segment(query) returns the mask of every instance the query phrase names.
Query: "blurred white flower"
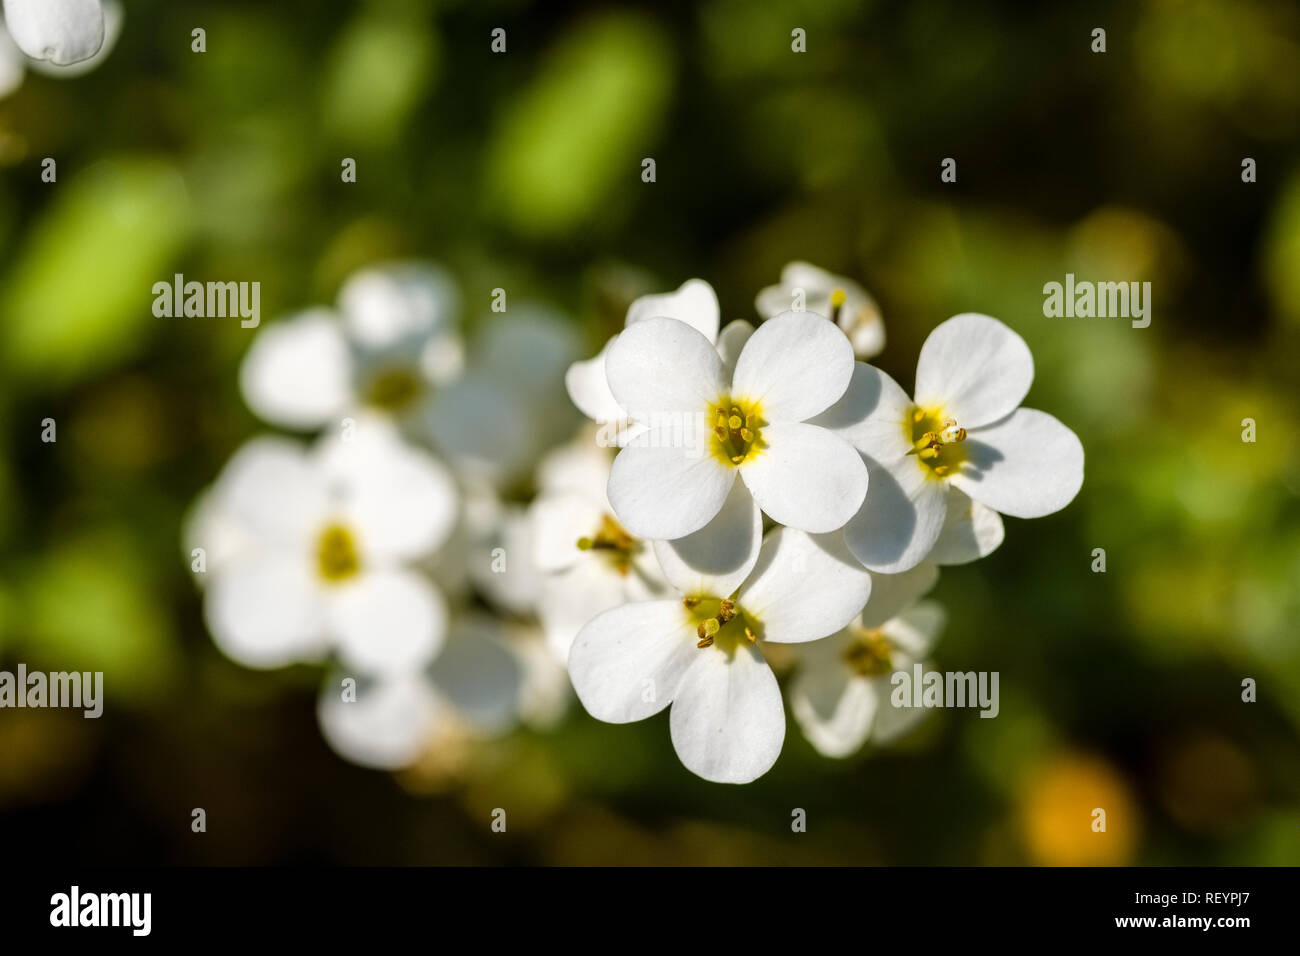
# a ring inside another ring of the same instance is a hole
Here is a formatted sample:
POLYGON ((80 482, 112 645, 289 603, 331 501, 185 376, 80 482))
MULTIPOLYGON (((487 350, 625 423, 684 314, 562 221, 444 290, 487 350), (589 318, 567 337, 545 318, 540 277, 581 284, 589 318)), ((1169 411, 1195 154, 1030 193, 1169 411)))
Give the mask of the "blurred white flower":
POLYGON ((887 374, 859 362, 844 398, 814 422, 846 438, 861 452, 871 475, 871 492, 861 510, 844 526, 845 541, 856 556, 871 570, 896 574, 916 565, 931 552, 946 524, 950 504, 959 508, 957 542, 962 544, 962 561, 989 551, 1001 540, 1001 523, 949 496, 950 487, 990 510, 1022 518, 1042 517, 1066 506, 1080 490, 1085 453, 1073 432, 1048 413, 1019 407, 1033 380, 1033 360, 1025 340, 998 320, 979 314, 961 314, 934 328, 919 354, 914 402, 887 374))
POLYGON ((523 475, 545 449, 570 431, 575 417, 559 390, 564 371, 577 353, 577 337, 564 317, 539 305, 521 304, 506 316, 487 319, 468 352, 459 330, 460 294, 444 270, 428 263, 402 262, 369 267, 350 276, 340 291, 337 309, 315 307, 270 324, 257 335, 243 360, 239 379, 246 403, 265 421, 293 429, 313 431, 364 411, 385 413, 410 437, 431 443, 467 480, 503 483, 523 475))
POLYGON ((188 546, 208 549, 204 613, 215 642, 229 657, 249 667, 268 668, 319 658, 333 649, 345 665, 367 674, 402 674, 431 660, 444 640, 448 613, 442 594, 411 564, 440 546, 453 528, 457 507, 456 489, 449 473, 431 455, 408 446, 383 422, 360 423, 350 441, 331 435, 309 451, 293 440, 265 437, 252 440, 235 454, 197 508, 185 535, 188 546))
POLYGON ((518 694, 517 708, 520 721, 525 725, 539 731, 551 730, 563 719, 572 698, 572 690, 565 663, 557 658, 548 646, 545 634, 540 628, 531 625, 509 624, 506 628, 509 648, 519 663, 521 671, 521 681, 518 694))
POLYGON ((889 743, 907 732, 928 713, 923 707, 894 707, 891 698, 893 673, 910 672, 914 663, 925 663, 945 620, 942 609, 932 602, 916 603, 937 581, 937 568, 927 563, 896 575, 872 574, 872 594, 859 620, 831 637, 793 648, 800 668, 789 690, 793 715, 811 744, 824 756, 840 758, 853 754, 869 739, 878 744, 889 743))
POLYGON ((532 302, 511 306, 508 315, 487 317, 471 345, 464 375, 440 391, 427 418, 427 434, 435 448, 447 455, 466 481, 481 481, 503 486, 526 479, 542 454, 571 434, 579 419, 565 396, 562 386, 565 370, 578 354, 578 338, 570 322, 560 313, 532 302))
POLYGON ((696 555, 713 570, 707 573, 670 559, 663 568, 680 597, 624 605, 601 613, 584 627, 573 643, 568 667, 575 690, 587 711, 602 721, 622 723, 645 719, 671 704, 670 731, 676 752, 687 769, 713 782, 749 783, 770 769, 780 752, 785 734, 784 708, 777 682, 761 651, 761 642, 794 643, 818 640, 843 628, 865 607, 871 591, 871 577, 843 548, 838 534, 814 537, 790 528, 776 528, 757 546, 757 527, 750 536, 712 540, 714 555, 696 555))
POLYGON ((93 70, 108 56, 120 35, 124 10, 118 0, 56 0, 4 0, 5 21, 0 24, 0 98, 9 95, 21 85, 28 67, 45 74, 70 79, 93 70))
POLYGON ((631 601, 645 600, 664 592, 667 585, 649 543, 630 535, 616 520, 604 492, 613 456, 609 449, 596 445, 591 430, 585 430, 577 439, 546 456, 539 468, 539 493, 529 508, 533 562, 542 575, 536 609, 549 645, 557 661, 567 661, 571 643, 582 626, 598 613, 631 601))
POLYGON ((879 308, 873 298, 857 283, 805 262, 797 261, 785 265, 778 284, 764 288, 756 297, 755 306, 761 317, 767 319, 796 308, 799 294, 803 296, 802 309, 831 319, 846 333, 858 358, 864 360, 877 356, 885 346, 885 331, 879 308))
POLYGON ((844 439, 808 421, 842 398, 853 374, 854 360, 849 341, 819 315, 789 311, 764 323, 744 341, 731 376, 714 345, 694 328, 671 318, 649 318, 628 327, 615 339, 605 361, 610 390, 632 419, 647 426, 646 432, 619 452, 612 469, 607 494, 618 518, 633 534, 652 539, 676 539, 704 528, 719 513, 739 475, 756 506, 778 523, 817 534, 837 530, 857 512, 867 494, 868 472, 861 459, 844 439))
POLYGON ((431 264, 404 262, 366 268, 350 276, 339 293, 338 310, 317 307, 286 317, 260 330, 245 355, 240 372, 241 391, 249 407, 267 422, 292 429, 315 431, 363 408, 382 411, 401 421, 420 421, 439 387, 459 377, 465 358, 457 321, 460 297, 450 276, 431 264))
POLYGON ((510 615, 527 616, 535 611, 543 586, 543 576, 534 559, 533 532, 527 509, 520 505, 504 502, 490 485, 473 483, 466 486, 464 512, 467 535, 464 557, 470 581, 489 604, 510 615))
POLYGON ((398 770, 428 758, 458 764, 465 758, 467 745, 504 734, 517 724, 523 685, 523 666, 504 640, 498 622, 478 614, 457 618, 438 657, 431 666, 373 677, 337 670, 327 678, 318 697, 317 714, 324 738, 340 756, 359 765, 376 769, 398 770), (350 677, 356 680, 355 700, 344 691, 344 680, 350 677))

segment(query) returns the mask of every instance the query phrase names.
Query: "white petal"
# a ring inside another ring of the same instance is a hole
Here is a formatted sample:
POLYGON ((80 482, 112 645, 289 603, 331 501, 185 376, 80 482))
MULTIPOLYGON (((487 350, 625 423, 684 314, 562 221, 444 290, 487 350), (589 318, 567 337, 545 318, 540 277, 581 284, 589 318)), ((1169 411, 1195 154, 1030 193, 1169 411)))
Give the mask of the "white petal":
POLYGON ((498 384, 477 374, 469 374, 436 393, 425 410, 425 425, 434 447, 459 468, 469 470, 495 480, 519 467, 531 457, 535 438, 531 431, 528 416, 522 413, 515 398, 498 384))
POLYGON ((610 447, 600 445, 597 441, 597 429, 585 427, 574 440, 547 453, 538 464, 536 479, 539 493, 573 491, 599 502, 605 502, 605 491, 614 454, 610 447))
POLYGON ((684 672, 699 656, 695 630, 680 599, 629 604, 601 613, 584 626, 573 642, 568 664, 575 691, 590 715, 607 722, 624 723, 643 719, 660 711, 672 701, 684 672))
POLYGON ((526 617, 534 613, 545 577, 534 561, 535 549, 532 524, 524 507, 507 503, 500 510, 500 518, 487 534, 478 536, 472 541, 469 566, 472 578, 480 593, 494 608, 519 617, 526 617))
POLYGON ((332 434, 321 441, 317 451, 318 460, 330 484, 340 516, 355 528, 367 556, 412 559, 431 553, 447 540, 454 527, 458 505, 458 493, 452 475, 431 454, 405 443, 382 419, 360 420, 347 437, 332 434))
POLYGON ((274 668, 318 658, 327 647, 320 593, 311 574, 311 567, 306 555, 278 550, 252 559, 234 561, 211 575, 204 603, 205 620, 215 643, 228 657, 250 668, 274 668))
POLYGON ((59 65, 49 60, 31 60, 30 65, 33 70, 42 74, 63 79, 71 79, 93 71, 98 68, 111 53, 121 35, 124 18, 124 11, 121 3, 116 0, 103 0, 102 5, 104 24, 104 40, 98 51, 92 57, 67 65, 59 65))
POLYGON ((255 337, 242 362, 239 377, 244 400, 255 413, 268 422, 294 429, 317 429, 341 415, 354 397, 351 380, 353 365, 340 325, 332 313, 318 308, 269 325, 255 337))
MULTIPOLYGON (((918 703, 913 706, 894 706, 892 699, 894 685, 890 682, 891 674, 871 679, 881 703, 878 709, 871 733, 872 742, 881 745, 886 745, 900 738, 925 720, 930 711, 918 703)), ((913 660, 899 654, 894 660, 899 669, 907 671, 910 677, 913 660)), ((914 699, 920 701, 920 693, 913 687, 914 699)))
POLYGON ((866 461, 870 476, 870 491, 862 508, 844 527, 844 538, 850 550, 863 565, 875 572, 895 574, 908 570, 926 558, 938 537, 945 519, 947 498, 945 483, 928 477, 914 458, 903 458, 892 469, 881 466, 868 457, 866 461))
POLYGON ((386 348, 404 340, 429 338, 454 333, 456 313, 459 307, 459 294, 449 272, 430 264, 415 262, 397 262, 366 268, 351 275, 339 292, 338 301, 350 335, 365 348, 386 348))
POLYGON ((5 22, 16 44, 28 56, 37 60, 48 60, 59 65, 66 65, 89 59, 99 51, 104 42, 105 28, 103 11, 99 0, 4 0, 5 22))
POLYGON ((547 644, 558 661, 567 663, 574 638, 588 622, 603 612, 628 603, 627 583, 622 575, 598 555, 587 554, 576 564, 564 571, 547 577, 543 584, 537 607, 537 615, 545 631, 547 644))
POLYGON ((540 731, 554 730, 564 717, 572 697, 571 685, 564 664, 551 653, 539 628, 525 625, 511 628, 508 649, 518 662, 521 673, 521 683, 517 696, 515 710, 524 725, 540 731))
POLYGON ((435 661, 431 672, 437 689, 475 729, 488 734, 498 734, 510 729, 517 717, 519 695, 523 684, 523 670, 517 657, 511 652, 501 627, 492 617, 475 615, 458 622, 444 648, 435 661))
POLYGON ((685 282, 673 293, 647 295, 635 300, 629 308, 625 325, 629 326, 650 318, 663 317, 676 319, 689 325, 711 342, 717 341, 720 310, 716 294, 708 282, 700 279, 692 279, 685 282))
POLYGON ((437 710, 433 695, 424 680, 418 676, 384 680, 376 680, 338 672, 325 681, 318 699, 317 714, 323 737, 336 753, 355 764, 373 769, 396 770, 412 765, 433 736, 437 710), (357 681, 355 700, 344 700, 342 683, 347 677, 357 681))
POLYGON ((614 461, 608 484, 608 498, 620 522, 631 534, 650 539, 673 539, 686 536, 705 526, 721 509, 735 480, 735 469, 724 466, 709 454, 699 454, 680 447, 655 445, 659 431, 647 436, 647 445, 636 444, 622 449, 614 461))
POLYGON ((740 589, 737 602, 747 618, 754 619, 761 625, 759 638, 780 643, 798 643, 826 637, 845 627, 861 613, 871 593, 871 577, 846 550, 839 535, 809 535, 797 530, 777 527, 765 537, 755 571, 740 589))
POLYGON ((829 665, 802 670, 794 680, 790 690, 792 712, 802 731, 814 748, 824 756, 835 758, 847 757, 860 749, 870 733, 880 703, 873 683, 855 675, 838 660, 829 665))
POLYGON ((535 303, 523 303, 511 307, 510 314, 485 323, 474 342, 473 359, 482 374, 526 401, 545 403, 555 396, 566 371, 578 357, 580 345, 572 323, 560 313, 535 303))
POLYGON ((723 362, 724 372, 724 379, 730 381, 734 376, 735 366, 744 347, 755 330, 754 326, 743 320, 736 319, 727 324, 722 330, 718 338, 717 349, 723 362))
POLYGON ((877 628, 910 607, 933 588, 939 578, 939 569, 928 561, 907 571, 896 574, 885 574, 873 573, 871 597, 862 614, 861 625, 867 629, 877 628))
POLYGON ((1083 481, 1084 451, 1076 435, 1054 417, 1038 410, 1021 408, 997 423, 970 433, 966 441, 967 461, 951 479, 953 484, 975 500, 1003 514, 1024 518, 1042 517, 1062 509, 1072 501, 1080 489, 1083 481))
POLYGON ((394 675, 420 668, 435 656, 444 641, 449 612, 441 594, 426 580, 413 572, 401 570, 362 571, 358 578, 343 584, 330 593, 328 627, 337 643, 342 662, 367 674, 394 675))
POLYGON ((596 422, 606 422, 617 421, 626 417, 626 412, 619 404, 610 389, 606 373, 606 358, 615 340, 611 338, 596 356, 588 360, 575 362, 569 366, 565 374, 565 387, 573 403, 583 415, 596 422))
POLYGON ((852 347, 840 331, 824 318, 811 313, 787 312, 763 323, 748 340, 737 360, 731 397, 760 403, 764 419, 770 422, 800 422, 824 411, 844 396, 853 374, 854 360, 852 347))
POLYGON ((762 452, 746 461, 738 470, 762 511, 776 522, 813 533, 823 533, 839 529, 858 511, 868 493, 868 471, 859 454, 845 441, 828 430, 803 422, 780 422, 763 427, 762 438, 766 445, 762 452))
POLYGON ((676 590, 687 596, 730 597, 750 573, 758 557, 762 536, 762 518, 758 507, 743 482, 734 482, 727 498, 718 514, 704 528, 680 539, 655 541, 653 547, 665 577, 676 590))
POLYGON ((214 486, 214 507, 221 515, 221 520, 244 531, 250 538, 265 546, 275 544, 300 548, 316 533, 329 508, 325 477, 298 442, 276 436, 260 436, 245 443, 223 468, 214 486))
POLYGON ((633 419, 654 424, 656 417, 669 413, 706 413, 725 390, 721 360, 711 341, 686 324, 670 318, 648 318, 629 327, 614 340, 606 359, 606 372, 611 390, 619 404, 633 419))
POLYGON ((593 537, 600 528, 605 512, 601 502, 577 492, 560 492, 539 496, 529 508, 532 528, 533 560, 542 572, 556 572, 567 568, 588 554, 578 549, 577 543, 580 538, 593 537))
POLYGON ((837 291, 843 293, 844 299, 836 322, 848 337, 858 357, 864 359, 874 356, 884 348, 884 327, 877 304, 860 284, 805 262, 791 262, 783 269, 780 284, 763 289, 756 299, 756 308, 760 315, 769 318, 783 312, 795 309, 798 304, 797 292, 802 291, 803 310, 827 317, 834 311, 830 298, 837 291))
POLYGON ((857 358, 865 360, 874 357, 883 351, 886 339, 884 323, 874 302, 868 299, 868 303, 858 304, 855 308, 846 301, 837 323, 848 337, 857 358))
POLYGON ((835 432, 860 451, 883 464, 891 463, 905 456, 911 449, 911 419, 912 401, 898 384, 886 374, 875 367, 860 362, 855 364, 849 386, 842 398, 830 409, 808 422, 835 432))
POLYGON ((1034 370, 1032 355, 1024 339, 999 320, 976 313, 965 313, 949 319, 934 329, 923 344, 918 361, 915 393, 916 403, 923 408, 938 407, 968 430, 996 421, 1012 412, 1025 397, 1033 380, 1034 370))
POLYGON ((767 772, 778 758, 784 741, 785 721, 781 695, 774 675, 756 647, 742 644, 729 653, 716 646, 696 651, 696 657, 678 686, 670 715, 670 730, 674 747, 684 766, 704 779, 720 783, 748 783, 767 772))
POLYGON ((946 623, 946 614, 941 605, 931 601, 924 601, 902 612, 882 625, 881 630, 891 645, 904 653, 913 661, 927 657, 937 643, 938 638, 946 623))
POLYGON ((975 501, 950 484, 948 491, 947 513, 943 527, 926 561, 941 565, 956 565, 968 563, 990 554, 1002 543, 1004 536, 1003 522, 998 512, 975 501))

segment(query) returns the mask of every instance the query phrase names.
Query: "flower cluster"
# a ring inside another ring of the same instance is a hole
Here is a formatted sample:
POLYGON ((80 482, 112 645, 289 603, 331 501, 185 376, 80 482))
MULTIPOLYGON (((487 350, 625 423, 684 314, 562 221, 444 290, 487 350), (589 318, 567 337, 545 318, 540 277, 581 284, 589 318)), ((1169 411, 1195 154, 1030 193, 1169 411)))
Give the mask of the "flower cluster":
POLYGON ((671 739, 684 766, 712 782, 749 782, 771 769, 784 743, 783 694, 770 662, 797 668, 790 690, 793 715, 817 750, 844 757, 870 739, 882 743, 901 735, 922 712, 891 705, 889 675, 925 660, 943 624, 942 609, 920 599, 936 584, 939 565, 966 563, 992 552, 1003 540, 1002 514, 1033 518, 1060 510, 1083 484, 1083 450, 1075 434, 1047 413, 1019 407, 1033 380, 1033 359, 1023 339, 996 318, 959 314, 934 329, 921 348, 913 398, 881 370, 861 361, 883 348, 884 327, 874 301, 859 286, 805 263, 793 263, 755 301, 761 324, 737 320, 720 329, 718 300, 709 284, 695 278, 669 294, 639 298, 628 311, 625 327, 594 358, 571 366, 565 379, 574 405, 600 426, 594 444, 618 447, 612 462, 605 447, 581 449, 531 508, 537 560, 543 573, 541 613, 552 649, 567 650, 570 679, 583 706, 598 719, 618 723, 642 720, 670 706, 671 739))
POLYGON ((562 373, 577 353, 568 321, 538 306, 524 306, 486 321, 468 344, 460 330, 461 296, 448 273, 428 263, 396 262, 363 269, 344 282, 335 307, 316 307, 265 325, 244 355, 239 384, 249 408, 268 423, 315 436, 310 444, 284 436, 258 436, 239 449, 196 504, 183 535, 204 598, 204 615, 214 641, 228 657, 251 668, 277 668, 300 662, 330 664, 317 707, 323 735, 341 755, 362 765, 392 770, 465 749, 463 743, 507 732, 520 721, 545 723, 559 716, 566 692, 563 668, 544 650, 542 631, 527 620, 531 604, 526 545, 511 541, 528 522, 502 494, 529 473, 558 430, 568 432, 572 415, 557 402, 562 373))
POLYGON ((266 325, 244 355, 239 384, 249 408, 270 424, 316 436, 310 446, 284 436, 257 436, 236 453, 195 507, 185 535, 214 642, 232 659, 258 669, 311 661, 330 664, 317 707, 323 734, 340 755, 369 767, 445 766, 470 743, 527 723, 547 725, 563 713, 570 684, 590 715, 614 723, 642 720, 670 707, 670 733, 683 765, 711 782, 750 782, 773 766, 785 741, 784 682, 792 713, 815 749, 835 758, 900 737, 925 711, 893 704, 890 676, 925 662, 943 625, 943 610, 926 598, 942 566, 973 561, 1001 545, 1004 514, 1032 518, 1064 508, 1082 486, 1083 451, 1073 433, 1046 413, 1019 407, 1034 377, 1030 351, 1017 333, 987 315, 961 314, 937 326, 921 349, 913 399, 885 373, 863 361, 884 347, 880 310, 861 287, 806 263, 793 263, 755 299, 759 321, 721 324, 718 298, 702 279, 631 302, 623 329, 584 362, 566 320, 536 306, 489 318, 468 344, 460 331, 461 297, 451 276, 432 264, 403 262, 365 268, 345 281, 334 306, 312 308, 266 325), (590 423, 580 427, 560 384, 590 423))

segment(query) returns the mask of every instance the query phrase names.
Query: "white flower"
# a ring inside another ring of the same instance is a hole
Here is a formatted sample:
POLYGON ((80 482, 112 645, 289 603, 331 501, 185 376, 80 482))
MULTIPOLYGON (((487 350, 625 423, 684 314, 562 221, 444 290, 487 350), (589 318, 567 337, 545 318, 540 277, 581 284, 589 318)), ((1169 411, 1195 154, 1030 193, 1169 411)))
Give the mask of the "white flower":
POLYGON ((881 745, 900 737, 927 713, 923 707, 894 707, 891 700, 893 673, 910 672, 914 663, 924 663, 945 621, 942 609, 932 602, 915 603, 937 581, 937 570, 932 564, 922 564, 899 575, 872 575, 872 595, 859 621, 827 639, 800 646, 795 650, 800 669, 790 688, 791 710, 811 745, 825 756, 840 758, 856 752, 868 738, 881 745))
POLYGON ((600 612, 633 601, 647 600, 667 590, 662 571, 649 543, 628 533, 615 518, 604 492, 613 459, 609 449, 596 445, 593 434, 586 430, 574 442, 555 451, 544 460, 539 470, 539 494, 529 508, 534 563, 542 575, 536 610, 552 652, 559 661, 567 661, 572 641, 583 625, 600 612))
MULTIPOLYGON (((641 296, 630 305, 625 321, 625 328, 649 318, 664 317, 677 319, 697 330, 711 343, 718 342, 720 310, 716 294, 708 283, 699 279, 691 279, 682 284, 675 292, 641 296)), ((565 383, 570 398, 576 407, 591 420, 598 423, 624 423, 628 416, 610 389, 606 374, 606 358, 617 336, 613 336, 595 357, 572 364, 566 372, 565 383)))
POLYGON ((457 620, 451 628, 444 647, 430 668, 406 670, 377 677, 355 676, 340 670, 326 679, 318 699, 317 714, 323 737, 340 756, 364 767, 393 770, 410 766, 426 756, 437 757, 439 751, 461 751, 468 745, 507 733, 517 722, 523 686, 523 670, 519 658, 503 640, 498 623, 484 616, 472 615, 457 620), (354 699, 344 691, 344 679, 354 677, 356 685, 354 699))
POLYGON ((502 501, 490 485, 475 483, 466 487, 464 509, 467 538, 464 556, 470 579, 479 592, 492 606, 512 615, 526 616, 534 612, 543 584, 543 576, 534 559, 533 528, 525 507, 502 501))
POLYGON ((578 353, 578 339, 570 321, 550 308, 529 302, 511 306, 509 314, 486 319, 472 342, 464 375, 435 394, 426 418, 427 434, 436 449, 443 451, 468 481, 484 481, 502 485, 527 478, 542 453, 571 434, 579 419, 560 389, 565 371, 578 353))
POLYGON ((20 86, 28 66, 44 74, 64 78, 72 78, 93 70, 106 58, 118 39, 122 26, 123 8, 116 0, 79 0, 4 0, 6 20, 0 24, 0 97, 7 96, 20 86))
POLYGON ((618 518, 633 534, 652 539, 676 539, 701 529, 719 513, 739 475, 756 506, 778 523, 818 534, 838 529, 857 511, 867 493, 867 469, 845 440, 808 421, 843 397, 854 370, 853 352, 846 338, 824 318, 812 313, 787 312, 762 324, 745 342, 729 376, 723 359, 704 335, 686 324, 670 318, 648 318, 628 327, 616 338, 606 357, 607 379, 617 402, 647 430, 618 454, 610 476, 608 496, 618 518))
POLYGON ((423 665, 437 653, 446 632, 447 607, 439 591, 410 565, 443 543, 455 522, 457 497, 451 475, 428 454, 407 446, 390 430, 373 421, 358 427, 350 442, 332 436, 309 452, 295 442, 277 438, 255 438, 236 453, 204 499, 186 534, 189 547, 213 547, 206 570, 205 617, 215 642, 231 658, 250 667, 267 668, 320 658, 333 648, 345 665, 370 674, 402 673, 423 665))
POLYGON ((828 317, 840 327, 848 337, 858 358, 865 360, 878 355, 885 346, 885 331, 879 308, 873 298, 857 283, 805 262, 795 261, 784 266, 779 284, 764 288, 755 299, 756 311, 766 319, 798 307, 797 298, 802 293, 802 309, 828 317))
POLYGON ((838 535, 814 537, 790 528, 776 528, 757 546, 761 527, 756 522, 747 535, 711 540, 712 553, 705 553, 703 540, 694 564, 711 569, 703 573, 670 556, 662 542, 655 545, 667 576, 681 597, 629 604, 600 613, 581 630, 572 647, 568 668, 578 697, 590 714, 605 722, 622 723, 648 718, 671 704, 670 731, 678 758, 695 774, 715 782, 745 783, 759 777, 773 765, 782 747, 786 727, 781 692, 761 650, 762 642, 793 643, 816 640, 838 631, 858 615, 870 596, 871 578, 840 545, 838 535))
POLYGON ((435 266, 417 263, 393 263, 361 270, 350 277, 340 291, 338 311, 316 307, 282 319, 259 331, 245 356, 240 371, 240 384, 247 405, 267 422, 296 430, 316 430, 364 407, 381 410, 399 418, 420 418, 437 387, 458 378, 463 368, 463 346, 456 325, 459 297, 451 278, 435 266))
MULTIPOLYGON (((844 528, 846 544, 874 572, 897 573, 914 566, 931 552, 946 524, 949 506, 958 507, 962 533, 955 536, 958 560, 968 560, 997 546, 1002 527, 984 511, 963 507, 964 499, 951 497, 952 488, 987 509, 1019 518, 1041 517, 1065 507, 1079 491, 1083 478, 1084 451, 1073 432, 1048 413, 1019 407, 1033 380, 1033 359, 1023 339, 1001 322, 982 314, 961 314, 939 325, 925 341, 918 360, 915 401, 884 372, 859 362, 845 398, 815 422, 845 437, 861 452, 871 475, 871 492, 861 510, 844 528)), ((940 555, 952 562, 954 551, 940 555)))

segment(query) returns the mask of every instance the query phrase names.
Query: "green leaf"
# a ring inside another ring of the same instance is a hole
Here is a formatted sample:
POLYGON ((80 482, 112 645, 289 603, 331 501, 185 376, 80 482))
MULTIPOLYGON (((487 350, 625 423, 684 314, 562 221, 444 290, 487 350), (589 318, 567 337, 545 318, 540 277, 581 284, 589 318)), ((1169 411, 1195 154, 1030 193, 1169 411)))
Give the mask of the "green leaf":
POLYGON ((170 278, 168 268, 187 236, 188 200, 183 181, 169 166, 145 159, 105 161, 57 187, 51 207, 30 233, 0 295, 0 348, 11 374, 19 379, 63 386, 132 356, 159 322, 152 313, 152 284, 170 278))
POLYGON ((570 31, 545 57, 538 77, 500 117, 489 148, 487 192, 496 212, 518 233, 537 238, 573 231, 598 219, 615 190, 653 189, 641 181, 641 159, 661 121, 670 91, 671 50, 660 29, 635 15, 616 14, 592 19, 570 31))

